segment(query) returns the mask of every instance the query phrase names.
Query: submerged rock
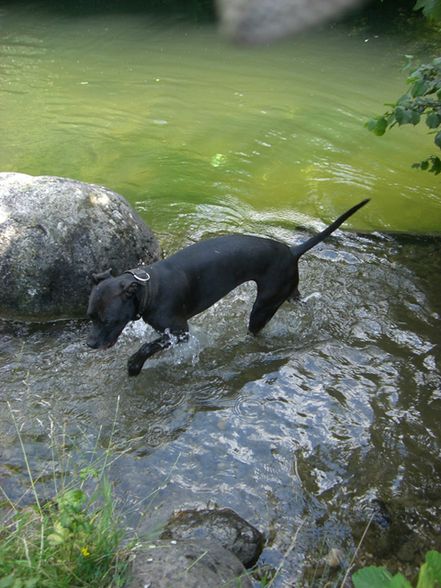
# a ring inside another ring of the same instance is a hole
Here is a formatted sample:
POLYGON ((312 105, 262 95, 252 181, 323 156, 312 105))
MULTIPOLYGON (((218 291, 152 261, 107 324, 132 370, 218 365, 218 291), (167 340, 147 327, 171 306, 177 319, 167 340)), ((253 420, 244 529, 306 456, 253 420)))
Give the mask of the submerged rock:
POLYGON ((256 563, 262 551, 264 543, 263 534, 232 510, 226 508, 220 509, 185 510, 175 513, 168 521, 160 539, 189 540, 200 539, 216 541, 229 550, 240 560, 245 567, 250 567, 256 563))
POLYGON ((190 541, 163 541, 159 540, 146 545, 137 552, 131 566, 131 579, 126 588, 168 588, 180 586, 187 588, 218 588, 222 586, 233 586, 239 588, 251 588, 252 584, 243 565, 230 551, 213 541, 194 540, 190 541))
POLYGON ((157 260, 160 254, 160 248, 154 235, 122 196, 103 187, 65 178, 47 176, 35 177, 18 173, 0 173, 0 274, 2 278, 2 287, 0 291, 0 316, 9 319, 39 320, 38 321, 85 317, 88 298, 92 286, 91 274, 111 267, 116 274, 142 263, 147 264, 157 260))

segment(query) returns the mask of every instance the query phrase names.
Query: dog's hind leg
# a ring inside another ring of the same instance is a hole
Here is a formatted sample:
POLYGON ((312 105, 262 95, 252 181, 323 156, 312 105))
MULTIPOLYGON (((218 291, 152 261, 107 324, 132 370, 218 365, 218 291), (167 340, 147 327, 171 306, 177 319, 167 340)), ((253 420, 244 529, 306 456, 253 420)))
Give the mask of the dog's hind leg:
POLYGON ((248 329, 252 335, 256 335, 262 330, 265 325, 269 322, 283 302, 269 306, 268 305, 264 306, 254 306, 250 317, 248 329))
POLYGON ((292 291, 291 288, 285 288, 282 292, 278 291, 276 295, 272 292, 272 295, 264 291, 263 292, 258 288, 258 293, 250 315, 248 330, 255 336, 268 323, 280 307, 289 297, 292 291))

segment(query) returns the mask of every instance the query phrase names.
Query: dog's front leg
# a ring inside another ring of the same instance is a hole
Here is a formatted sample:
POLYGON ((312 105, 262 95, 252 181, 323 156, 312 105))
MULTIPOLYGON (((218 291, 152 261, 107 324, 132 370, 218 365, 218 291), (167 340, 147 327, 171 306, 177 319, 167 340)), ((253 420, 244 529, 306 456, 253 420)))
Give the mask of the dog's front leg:
POLYGON ((129 358, 128 363, 128 376, 137 376, 140 372, 146 360, 153 355, 172 346, 175 343, 183 342, 188 340, 189 336, 189 332, 180 332, 176 333, 165 333, 153 341, 143 344, 138 351, 129 358))

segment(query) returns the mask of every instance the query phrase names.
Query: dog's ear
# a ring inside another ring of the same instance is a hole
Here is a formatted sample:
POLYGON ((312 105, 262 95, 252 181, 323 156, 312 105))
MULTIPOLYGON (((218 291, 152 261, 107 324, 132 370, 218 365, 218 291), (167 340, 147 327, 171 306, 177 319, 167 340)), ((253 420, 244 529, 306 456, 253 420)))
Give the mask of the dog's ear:
POLYGON ((130 282, 129 284, 125 284, 122 281, 121 286, 121 293, 124 298, 131 298, 136 293, 138 285, 137 282, 130 282))
POLYGON ((93 273, 91 277, 92 277, 92 280, 95 285, 104 280, 110 277, 112 277, 111 274, 111 268, 109 268, 109 269, 103 272, 99 273, 93 273))

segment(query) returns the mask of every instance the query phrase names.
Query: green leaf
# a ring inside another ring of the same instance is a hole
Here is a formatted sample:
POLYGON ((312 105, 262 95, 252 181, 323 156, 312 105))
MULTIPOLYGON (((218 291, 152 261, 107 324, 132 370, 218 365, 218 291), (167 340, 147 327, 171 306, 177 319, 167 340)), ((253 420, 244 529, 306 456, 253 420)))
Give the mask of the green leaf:
POLYGON ((368 120, 365 126, 372 132, 376 135, 380 136, 384 135, 388 125, 386 118, 384 117, 380 117, 372 118, 368 120))
POLYGON ((437 146, 441 148, 441 131, 435 135, 435 137, 434 141, 437 146))
POLYGON ((49 543, 53 546, 60 545, 64 543, 64 539, 61 535, 54 533, 49 535, 48 535, 47 539, 49 543))
POLYGON ((410 123, 413 125, 415 125, 419 123, 421 119, 421 117, 420 113, 415 110, 411 110, 410 113, 410 123))
POLYGON ((428 170, 436 175, 438 175, 440 172, 441 174, 441 159, 437 157, 432 156, 431 158, 432 166, 430 170, 428 170))
POLYGON ((76 488, 67 491, 60 497, 58 501, 60 509, 71 509, 77 512, 81 510, 84 503, 86 499, 86 494, 80 489, 76 488))
POLYGON ((427 563, 426 563, 421 566, 418 578, 417 588, 435 588, 435 584, 433 574, 430 568, 427 563))
POLYGON ((426 124, 429 128, 433 129, 438 127, 441 123, 441 115, 435 112, 430 112, 426 117, 426 124))
POLYGON ((48 535, 47 540, 52 545, 59 545, 65 542, 65 541, 69 536, 69 530, 65 528, 58 521, 54 525, 54 532, 48 535))
POLYGON ((411 89, 411 95, 414 97, 423 96, 429 89, 430 85, 428 81, 424 79, 419 79, 418 81, 414 82, 414 83, 411 89))
MULTIPOLYGON (((435 156, 430 156, 430 157, 420 162, 412 164, 412 168, 420 169, 438 175, 441 171, 441 159, 435 156)), ((441 586, 441 580, 440 583, 441 586)))
POLYGON ((392 104, 393 108, 394 107, 401 105, 408 105, 410 100, 409 96, 407 93, 403 95, 397 100, 396 104, 392 104))
POLYGON ((406 124, 408 124, 412 122, 412 111, 401 106, 398 106, 395 110, 395 118, 396 120, 400 126, 406 124))
MULTIPOLYGON (((437 582, 441 584, 441 553, 437 551, 429 551, 426 555, 426 562, 432 571, 434 576, 434 578, 437 582)), ((441 166, 441 161, 440 164, 441 166)))
POLYGON ((392 579, 390 584, 390 588, 412 588, 411 584, 402 574, 398 573, 394 575, 392 579))
POLYGON ((392 576, 384 567, 370 566, 359 570, 351 576, 355 588, 390 588, 392 576))
POLYGON ((71 527, 75 519, 70 515, 65 512, 62 512, 59 519, 58 523, 64 528, 67 529, 71 527))
POLYGON ((371 567, 364 568, 358 571, 351 577, 355 588, 412 588, 412 586, 402 574, 398 573, 392 577, 391 575, 385 568, 381 567, 369 566, 371 567))

